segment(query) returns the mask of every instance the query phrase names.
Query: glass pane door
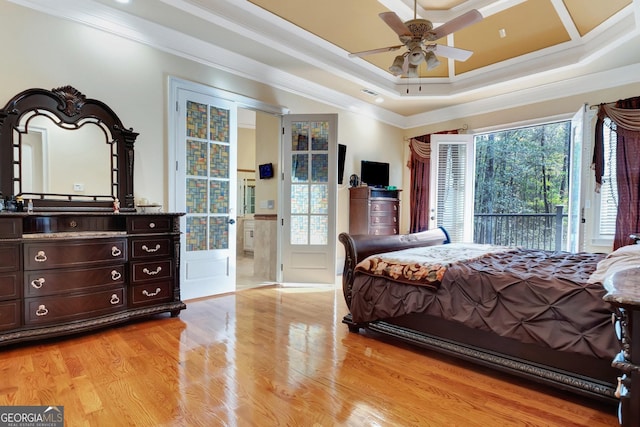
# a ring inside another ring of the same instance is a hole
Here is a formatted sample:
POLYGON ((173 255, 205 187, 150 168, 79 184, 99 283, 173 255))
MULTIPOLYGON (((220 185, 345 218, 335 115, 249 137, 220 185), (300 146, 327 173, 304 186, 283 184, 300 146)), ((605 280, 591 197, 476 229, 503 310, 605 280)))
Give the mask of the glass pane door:
POLYGON ((178 151, 178 172, 176 176, 176 190, 184 204, 182 208, 186 214, 183 219, 182 266, 181 270, 183 294, 194 297, 232 291, 235 287, 235 231, 236 183, 236 108, 234 104, 211 96, 185 91, 179 98, 179 115, 181 124, 178 128, 178 136, 182 142, 182 147, 178 151))
POLYGON ((283 281, 330 283, 335 281, 335 203, 337 183, 337 146, 336 129, 337 117, 333 115, 284 116, 284 164, 283 253, 283 281))

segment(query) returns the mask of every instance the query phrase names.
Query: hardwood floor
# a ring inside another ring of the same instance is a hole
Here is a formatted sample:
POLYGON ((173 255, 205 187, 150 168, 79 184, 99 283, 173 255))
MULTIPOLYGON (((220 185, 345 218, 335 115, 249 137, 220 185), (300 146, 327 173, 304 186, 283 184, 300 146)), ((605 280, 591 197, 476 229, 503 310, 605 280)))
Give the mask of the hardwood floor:
POLYGON ((340 288, 310 289, 261 287, 207 299, 189 301, 179 317, 146 320, 88 334, 43 343, 0 348, 0 405, 64 405, 66 426, 484 426, 617 426, 614 408, 436 354, 351 333, 339 322, 346 311, 340 288))

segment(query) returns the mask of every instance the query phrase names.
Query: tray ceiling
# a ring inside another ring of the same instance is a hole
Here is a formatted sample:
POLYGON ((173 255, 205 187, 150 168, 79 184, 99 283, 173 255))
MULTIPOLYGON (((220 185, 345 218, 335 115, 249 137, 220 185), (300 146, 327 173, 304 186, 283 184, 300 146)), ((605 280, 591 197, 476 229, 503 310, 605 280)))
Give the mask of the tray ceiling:
POLYGON ((423 121, 426 114, 480 101, 555 85, 562 87, 562 82, 601 78, 600 73, 640 64, 639 0, 418 0, 417 15, 433 22, 435 27, 472 9, 479 9, 484 19, 437 42, 473 51, 466 63, 440 58, 441 65, 429 71, 422 65, 419 78, 396 77, 387 70, 400 51, 382 53, 359 58, 348 58, 348 53, 399 44, 398 37, 377 15, 392 10, 403 20, 413 19, 414 3, 409 0, 134 0, 124 6, 112 0, 9 0, 15 3, 113 32, 198 61, 344 108, 367 110, 396 125, 407 127, 418 117, 423 121))

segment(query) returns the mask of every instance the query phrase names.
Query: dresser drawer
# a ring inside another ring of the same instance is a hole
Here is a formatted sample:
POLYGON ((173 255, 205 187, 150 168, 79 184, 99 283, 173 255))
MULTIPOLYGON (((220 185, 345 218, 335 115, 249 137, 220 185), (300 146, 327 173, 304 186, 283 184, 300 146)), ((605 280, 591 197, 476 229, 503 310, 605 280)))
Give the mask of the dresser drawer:
POLYGON ((17 300, 12 301, 0 302, 0 331, 9 330, 17 328, 20 326, 21 313, 20 308, 20 302, 21 301, 17 300))
POLYGON ((131 263, 131 283, 135 284, 164 279, 173 278, 173 261, 169 259, 152 262, 137 262, 131 263))
POLYGON ((396 201, 381 201, 372 201, 370 206, 370 210, 371 214, 378 213, 383 213, 386 215, 392 214, 395 212, 397 216, 398 209, 398 205, 396 201))
POLYGON ((20 270, 20 245, 16 243, 17 244, 0 244, 0 272, 7 272, 20 270))
POLYGON ((22 218, 0 218, 0 238, 22 238, 22 218))
POLYGON ((24 273, 24 293, 25 297, 32 297, 50 295, 62 292, 69 292, 80 291, 103 286, 123 285, 125 282, 125 264, 120 265, 96 267, 77 268, 58 270, 53 269, 49 270, 44 270, 28 271, 24 273))
POLYGON ((0 301, 9 299, 20 298, 21 294, 20 291, 20 287, 22 280, 22 272, 13 272, 11 273, 6 273, 0 274, 0 301))
POLYGON ((369 230, 369 234, 374 235, 393 235, 398 234, 398 227, 396 226, 386 226, 380 225, 382 226, 371 226, 369 230))
POLYGON ((129 300, 131 306, 139 306, 166 301, 170 301, 172 298, 173 280, 166 280, 143 285, 131 286, 129 300))
POLYGON ((393 215, 386 215, 381 213, 371 214, 370 221, 370 225, 384 225, 393 226, 397 224, 398 220, 397 216, 393 215))
POLYGON ((24 258, 25 270, 37 270, 50 268, 79 266, 84 264, 103 263, 119 263, 126 262, 127 258, 127 243, 126 239, 112 239, 104 240, 99 239, 95 240, 85 240, 40 242, 24 243, 24 258))
POLYGON ((85 319, 118 311, 126 307, 125 292, 124 287, 118 287, 113 289, 87 294, 82 294, 59 296, 51 296, 25 299, 25 325, 31 325, 53 323, 64 321, 71 321, 85 319))
POLYGON ((149 215, 151 216, 133 216, 128 218, 128 231, 130 234, 153 233, 163 233, 173 231, 173 221, 171 217, 149 215))
POLYGON ((142 259, 152 257, 169 257, 172 253, 172 240, 168 237, 164 237, 160 238, 150 238, 132 239, 130 252, 131 256, 131 259, 142 259))

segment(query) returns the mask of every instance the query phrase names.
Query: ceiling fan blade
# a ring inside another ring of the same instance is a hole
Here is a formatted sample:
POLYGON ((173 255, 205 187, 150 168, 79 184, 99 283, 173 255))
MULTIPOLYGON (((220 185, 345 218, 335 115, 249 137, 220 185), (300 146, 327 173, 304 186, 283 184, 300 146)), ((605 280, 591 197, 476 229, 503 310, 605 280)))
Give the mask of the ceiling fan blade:
POLYGON ((474 9, 457 17, 436 28, 433 32, 435 36, 434 40, 437 40, 463 28, 478 22, 484 19, 482 15, 478 10, 474 9))
POLYGON ((406 26, 403 21, 399 18, 397 14, 393 12, 384 12, 379 14, 379 17, 395 32, 400 36, 411 36, 412 34, 410 30, 406 26))
POLYGON ((473 51, 452 47, 444 45, 440 45, 436 44, 432 50, 435 54, 439 56, 443 56, 449 58, 459 61, 466 61, 473 53, 473 51))
POLYGON ((372 54, 393 51, 397 50, 404 46, 405 45, 396 45, 398 46, 393 46, 375 49, 370 50, 351 53, 348 56, 352 58, 355 57, 360 57, 372 54))

